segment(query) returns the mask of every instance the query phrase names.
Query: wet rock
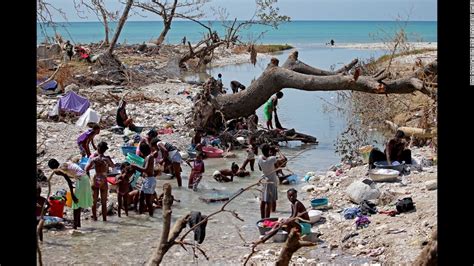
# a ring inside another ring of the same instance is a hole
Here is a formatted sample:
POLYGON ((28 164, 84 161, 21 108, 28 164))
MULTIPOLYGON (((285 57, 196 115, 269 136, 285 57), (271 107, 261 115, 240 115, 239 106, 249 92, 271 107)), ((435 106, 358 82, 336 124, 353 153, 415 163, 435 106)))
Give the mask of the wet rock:
POLYGON ((73 229, 73 230, 70 231, 70 235, 73 236, 80 236, 84 235, 84 233, 78 230, 73 229))
POLYGON ((430 180, 425 182, 426 189, 430 190, 434 190, 437 189, 437 180, 430 180))
POLYGON ((374 200, 378 199, 381 194, 379 190, 374 182, 368 179, 366 179, 362 181, 356 181, 350 184, 345 191, 347 196, 354 202, 358 204, 362 201, 365 200, 374 200))

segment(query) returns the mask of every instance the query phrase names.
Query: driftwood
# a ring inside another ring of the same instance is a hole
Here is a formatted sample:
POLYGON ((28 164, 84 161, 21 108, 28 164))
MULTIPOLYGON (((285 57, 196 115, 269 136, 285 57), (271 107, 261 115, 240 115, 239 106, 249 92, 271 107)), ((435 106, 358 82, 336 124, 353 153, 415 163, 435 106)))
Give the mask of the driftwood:
POLYGON ((431 138, 435 136, 436 134, 436 130, 418 128, 412 127, 400 127, 394 123, 390 121, 386 120, 385 122, 390 128, 393 131, 402 130, 407 136, 411 136, 419 138, 431 138))
POLYGON ((413 264, 415 266, 433 266, 438 265, 438 234, 437 229, 435 229, 432 234, 432 238, 424 248, 413 264))
POLYGON ((159 265, 167 251, 175 244, 176 239, 184 228, 185 228, 190 216, 189 213, 178 220, 177 220, 170 234, 171 218, 171 206, 173 202, 173 198, 171 192, 171 186, 168 182, 163 185, 164 194, 163 199, 163 206, 162 210, 163 218, 163 229, 162 234, 160 239, 160 243, 156 251, 151 258, 148 265, 159 265))
POLYGON ((276 264, 278 266, 284 266, 289 265, 289 263, 294 253, 302 247, 309 246, 315 246, 315 244, 311 242, 307 241, 303 241, 299 240, 300 236, 300 234, 295 230, 297 229, 293 228, 288 236, 288 238, 284 246, 281 251, 277 261, 276 264))

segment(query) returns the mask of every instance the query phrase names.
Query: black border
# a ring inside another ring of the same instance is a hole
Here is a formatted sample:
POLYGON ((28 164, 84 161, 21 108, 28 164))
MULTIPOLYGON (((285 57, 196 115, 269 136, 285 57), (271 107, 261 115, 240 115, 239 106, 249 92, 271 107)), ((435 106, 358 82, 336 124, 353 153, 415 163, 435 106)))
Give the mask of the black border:
MULTIPOLYGON (((438 81, 439 85, 438 148, 439 175, 438 182, 438 233, 439 241, 438 252, 440 265, 462 262, 473 264, 472 243, 459 243, 473 239, 472 223, 470 215, 474 200, 470 196, 473 187, 467 184, 473 179, 468 161, 472 160, 472 154, 460 154, 471 150, 472 138, 469 128, 472 123, 472 93, 474 86, 469 86, 470 58, 469 50, 470 42, 470 1, 446 1, 438 0, 438 81)), ((3 193, 11 193, 4 200, 3 221, 8 222, 3 226, 1 264, 5 263, 5 256, 16 264, 36 265, 36 244, 34 206, 35 196, 36 148, 36 94, 35 90, 36 42, 36 5, 34 1, 21 2, 21 6, 4 6, 5 13, 14 12, 15 17, 8 18, 4 25, 4 35, 8 41, 3 41, 3 62, 9 72, 3 76, 10 82, 2 88, 2 114, 6 120, 2 131, 3 143, 8 145, 3 168, 8 171, 3 177, 3 193), (11 214, 15 221, 8 219, 11 214)))
POLYGON ((7 84, 3 84, 0 98, 2 102, 2 116, 4 120, 0 128, 2 144, 4 148, 2 169, 7 171, 2 172, 2 194, 7 195, 3 197, 2 206, 2 247, 0 265, 10 261, 14 264, 23 265, 36 265, 36 219, 35 215, 36 181, 36 1, 6 1, 3 6, 4 16, 11 15, 3 21, 2 60, 4 79, 7 84))
POLYGON ((468 153, 472 148, 471 134, 469 132, 467 124, 472 122, 472 94, 474 87, 469 86, 470 80, 470 1, 448 1, 438 0, 438 88, 439 95, 438 108, 439 112, 438 119, 438 163, 438 197, 438 253, 440 265, 466 265, 472 265, 474 261, 472 245, 472 222, 468 213, 472 210, 472 187, 468 184, 472 182, 472 174, 467 174, 471 166, 468 161, 472 160, 472 155, 463 153, 468 153))

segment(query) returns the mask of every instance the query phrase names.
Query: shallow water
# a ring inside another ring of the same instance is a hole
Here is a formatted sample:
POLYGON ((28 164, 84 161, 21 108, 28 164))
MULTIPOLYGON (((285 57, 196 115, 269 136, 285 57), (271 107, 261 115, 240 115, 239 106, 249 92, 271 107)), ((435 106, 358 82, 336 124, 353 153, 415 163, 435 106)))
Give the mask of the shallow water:
MULTIPOLYGON (((48 231, 45 235, 45 241, 42 245, 44 262, 48 263, 121 264, 144 264, 156 248, 161 235, 162 225, 161 210, 155 210, 155 217, 151 218, 147 214, 139 215, 132 211, 128 217, 109 216, 107 222, 84 220, 82 230, 84 234, 80 236, 70 236, 67 231, 56 232, 48 231)), ((283 89, 285 95, 279 103, 279 117, 283 127, 294 128, 303 133, 318 137, 319 145, 301 145, 296 142, 280 149, 290 160, 287 166, 301 178, 309 171, 325 172, 331 165, 339 162, 339 156, 333 152, 335 139, 344 127, 344 118, 335 113, 324 112, 322 99, 330 99, 336 95, 331 92, 308 92, 289 89, 283 89), (299 153, 303 148, 308 151, 299 153)), ((237 220, 229 213, 218 214, 208 222, 206 240, 201 246, 208 254, 210 261, 205 261, 202 257, 197 261, 193 259, 191 248, 185 251, 179 246, 173 247, 165 256, 163 264, 173 265, 202 263, 209 264, 242 264, 241 258, 251 250, 241 239, 238 232, 242 235, 247 243, 258 240, 258 232, 256 222, 260 219, 259 200, 260 192, 254 189, 244 193, 227 206, 229 210, 236 210, 244 222, 237 220)), ((190 211, 200 211, 204 214, 209 214, 219 209, 223 203, 215 203, 209 204, 199 199, 200 196, 225 194, 230 195, 247 186, 256 182, 262 174, 258 169, 249 177, 235 179, 233 183, 218 183, 211 176, 214 171, 225 167, 230 168, 231 163, 235 161, 240 165, 244 161, 246 154, 242 151, 236 150, 236 158, 205 159, 206 172, 197 192, 186 189, 190 167, 183 163, 183 188, 177 188, 176 180, 163 176, 158 179, 157 192, 161 194, 163 183, 168 182, 172 183, 174 197, 182 201, 173 205, 173 221, 190 211)), ((337 68, 356 57, 365 58, 375 55, 374 51, 324 48, 318 49, 301 48, 299 52, 301 61, 327 70, 335 62, 337 68)), ((212 76, 222 72, 225 87, 234 78, 247 86, 251 80, 259 75, 268 62, 260 61, 256 67, 249 64, 216 68, 209 71, 212 76)), ((318 247, 312 248, 303 248, 294 256, 303 255, 308 258, 317 258, 322 262, 329 262, 338 264, 362 263, 366 260, 346 255, 339 255, 332 261, 330 254, 342 252, 318 247)), ((288 217, 290 213, 290 206, 286 196, 286 190, 292 187, 300 188, 305 183, 301 182, 290 186, 280 185, 276 213, 271 217, 288 217)), ((297 196, 305 205, 309 205, 310 197, 301 191, 297 196)), ((284 63, 289 51, 276 55, 284 63)), ((275 245, 279 246, 283 244, 263 244, 259 250, 264 250, 275 245)), ((260 108, 257 113, 262 121, 262 113, 260 108)), ((83 214, 83 220, 91 214, 83 214)), ((192 233, 187 238, 192 242, 192 233)))
MULTIPOLYGON (((146 214, 138 215, 134 211, 130 211, 129 217, 108 216, 108 222, 83 220, 81 229, 84 234, 80 236, 70 236, 67 231, 53 232, 48 230, 45 234, 45 241, 42 245, 44 262, 48 263, 123 264, 144 264, 155 249, 161 235, 162 225, 162 212, 158 208, 152 218, 146 214)), ((258 230, 255 224, 260 218, 258 197, 260 193, 254 189, 244 193, 228 205, 227 210, 235 210, 244 221, 237 220, 230 213, 223 213, 211 218, 207 226, 206 239, 201 246, 210 258, 210 261, 205 261, 202 255, 198 261, 206 264, 229 264, 233 265, 242 264, 242 256, 250 252, 250 248, 246 246, 239 236, 239 231, 247 243, 258 240, 258 230)), ((198 198, 204 195, 230 195, 245 187, 254 183, 260 178, 260 172, 256 171, 249 177, 235 179, 233 183, 218 183, 211 176, 215 170, 221 169, 223 165, 229 166, 234 161, 239 162, 244 160, 246 154, 238 150, 236 158, 228 159, 205 159, 206 173, 196 193, 186 188, 190 167, 183 167, 183 188, 177 188, 176 180, 165 176, 160 177, 157 186, 157 193, 161 192, 164 183, 170 182, 173 188, 172 194, 181 202, 173 204, 173 221, 190 211, 200 211, 204 214, 209 214, 219 209, 225 203, 216 203, 208 204, 198 198)), ((184 251, 181 247, 175 246, 165 256, 163 264, 167 265, 186 264, 194 264, 198 262, 193 260, 192 253, 184 251)), ((277 212, 271 217, 288 217, 290 213, 290 207, 285 191, 292 186, 279 185, 279 198, 277 202, 277 212)), ((329 261, 330 254, 340 252, 316 247, 318 248, 304 248, 297 254, 309 258, 318 258, 322 261, 329 261)), ((332 262, 337 263, 363 263, 363 259, 342 255, 332 262)), ((266 250, 273 246, 282 246, 270 240, 268 244, 261 245, 259 249, 266 250)), ((299 199, 309 206, 309 199, 305 198, 305 193, 299 193, 299 199)), ((283 149, 290 157, 296 151, 283 149)), ((289 161, 289 168, 295 167, 295 161, 289 161)), ((192 243, 192 233, 186 238, 192 243)), ((91 214, 82 214, 84 219, 91 214)))

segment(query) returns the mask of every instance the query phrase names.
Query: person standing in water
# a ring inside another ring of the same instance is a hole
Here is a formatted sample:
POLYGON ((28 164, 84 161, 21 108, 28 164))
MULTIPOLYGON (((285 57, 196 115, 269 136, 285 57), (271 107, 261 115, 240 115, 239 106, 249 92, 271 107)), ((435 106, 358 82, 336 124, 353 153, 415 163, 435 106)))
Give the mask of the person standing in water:
POLYGON ((73 228, 76 229, 81 226, 80 220, 82 209, 88 208, 93 206, 93 199, 89 176, 76 164, 70 162, 66 162, 61 164, 55 159, 50 159, 48 163, 49 168, 53 170, 56 175, 63 176, 68 184, 73 202, 72 205, 74 222, 73 224, 73 228), (75 189, 73 189, 71 178, 76 181, 75 185, 75 189))
POLYGON ((272 119, 272 115, 274 111, 276 115, 276 108, 278 103, 278 99, 280 99, 284 96, 283 92, 279 91, 268 100, 264 105, 264 116, 266 121, 267 129, 273 129, 272 119))
POLYGON ((103 222, 107 220, 107 204, 108 184, 106 179, 109 168, 113 167, 114 164, 110 157, 105 155, 105 153, 108 148, 107 142, 100 142, 98 145, 98 155, 91 159, 89 161, 85 168, 87 175, 90 176, 89 172, 93 167, 95 170, 95 174, 91 181, 91 185, 93 192, 92 220, 97 221, 97 203, 100 192, 103 222))
POLYGON ((279 181, 276 174, 277 169, 287 161, 287 159, 283 154, 281 158, 274 156, 270 156, 270 146, 266 143, 261 146, 262 154, 264 155, 260 155, 258 159, 258 165, 260 169, 263 173, 263 176, 266 182, 263 184, 263 188, 260 207, 261 215, 262 219, 270 217, 271 212, 276 209, 276 202, 278 199, 278 192, 277 188, 279 181))

